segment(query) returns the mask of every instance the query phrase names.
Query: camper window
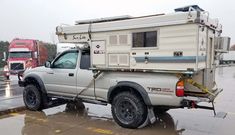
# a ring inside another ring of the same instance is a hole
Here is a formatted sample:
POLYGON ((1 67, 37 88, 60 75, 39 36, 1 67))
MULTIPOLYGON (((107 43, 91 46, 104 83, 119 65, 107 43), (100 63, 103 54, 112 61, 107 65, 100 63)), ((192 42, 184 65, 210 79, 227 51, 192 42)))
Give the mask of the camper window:
POLYGON ((149 32, 143 32, 133 33, 132 35, 132 39, 133 47, 156 47, 157 45, 157 31, 151 31, 149 32))

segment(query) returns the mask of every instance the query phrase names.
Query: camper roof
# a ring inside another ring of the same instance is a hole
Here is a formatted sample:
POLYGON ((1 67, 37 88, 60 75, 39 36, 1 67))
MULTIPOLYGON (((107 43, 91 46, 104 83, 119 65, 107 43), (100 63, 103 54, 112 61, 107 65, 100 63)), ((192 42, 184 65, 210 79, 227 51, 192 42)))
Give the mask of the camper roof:
POLYGON ((84 20, 77 21, 76 20, 75 25, 83 24, 96 23, 106 22, 113 21, 117 21, 122 20, 131 19, 132 17, 128 15, 124 15, 122 16, 107 17, 103 18, 92 19, 84 20))

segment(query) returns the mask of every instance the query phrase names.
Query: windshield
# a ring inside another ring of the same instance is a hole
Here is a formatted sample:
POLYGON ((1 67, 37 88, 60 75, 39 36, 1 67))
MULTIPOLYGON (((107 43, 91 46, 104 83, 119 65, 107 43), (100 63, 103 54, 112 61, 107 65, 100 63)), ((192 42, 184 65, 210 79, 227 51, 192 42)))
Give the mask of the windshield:
POLYGON ((9 58, 31 58, 32 56, 31 52, 10 52, 9 54, 9 58))

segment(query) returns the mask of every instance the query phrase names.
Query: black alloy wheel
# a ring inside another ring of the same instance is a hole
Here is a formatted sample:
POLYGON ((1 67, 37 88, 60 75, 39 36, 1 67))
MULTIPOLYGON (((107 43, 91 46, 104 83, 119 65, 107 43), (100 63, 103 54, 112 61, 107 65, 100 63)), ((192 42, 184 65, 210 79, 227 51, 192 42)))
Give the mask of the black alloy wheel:
POLYGON ((114 98, 112 102, 112 114, 115 121, 121 126, 127 128, 137 128, 144 123, 147 118, 147 107, 140 96, 139 96, 134 93, 127 92, 124 92, 117 94, 114 98))

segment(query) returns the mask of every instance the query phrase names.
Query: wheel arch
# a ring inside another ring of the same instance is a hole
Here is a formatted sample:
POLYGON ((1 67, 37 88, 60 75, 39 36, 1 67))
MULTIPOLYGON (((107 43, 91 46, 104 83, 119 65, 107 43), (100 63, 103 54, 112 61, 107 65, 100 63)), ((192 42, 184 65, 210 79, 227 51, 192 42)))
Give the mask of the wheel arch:
POLYGON ((110 87, 107 95, 107 99, 108 103, 112 103, 112 101, 114 97, 117 93, 125 91, 129 91, 134 92, 141 97, 146 105, 151 105, 151 102, 149 98, 148 94, 144 88, 142 86, 135 82, 127 81, 120 81, 122 82, 118 82, 118 84, 114 86, 110 87))
POLYGON ((38 88, 39 86, 39 90, 43 93, 46 94, 46 90, 43 82, 39 76, 34 74, 30 74, 32 75, 29 75, 24 78, 25 86, 29 84, 35 84, 38 88))

